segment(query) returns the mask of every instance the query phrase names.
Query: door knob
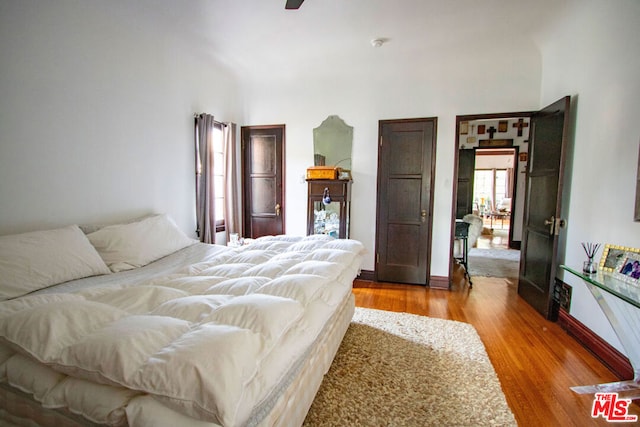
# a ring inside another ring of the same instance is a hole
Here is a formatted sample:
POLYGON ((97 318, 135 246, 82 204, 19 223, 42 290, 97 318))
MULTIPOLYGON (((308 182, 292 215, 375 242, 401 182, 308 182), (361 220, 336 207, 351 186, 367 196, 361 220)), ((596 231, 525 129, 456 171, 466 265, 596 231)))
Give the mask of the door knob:
POLYGON ((275 210, 276 216, 280 216, 281 208, 281 206, 278 202, 275 206, 275 210))
POLYGON ((555 217, 553 215, 549 218, 551 219, 545 219, 544 224, 550 226, 549 234, 551 235, 555 234, 554 233, 555 226, 554 228, 555 221, 555 217))
POLYGON ((421 222, 425 223, 427 214, 426 210, 421 210, 420 217, 421 215, 421 222))
POLYGON ((552 235, 559 235, 559 230, 560 228, 564 228, 566 226, 566 222, 564 219, 556 218, 552 215, 551 218, 544 221, 544 225, 549 225, 550 227, 549 234, 552 235))

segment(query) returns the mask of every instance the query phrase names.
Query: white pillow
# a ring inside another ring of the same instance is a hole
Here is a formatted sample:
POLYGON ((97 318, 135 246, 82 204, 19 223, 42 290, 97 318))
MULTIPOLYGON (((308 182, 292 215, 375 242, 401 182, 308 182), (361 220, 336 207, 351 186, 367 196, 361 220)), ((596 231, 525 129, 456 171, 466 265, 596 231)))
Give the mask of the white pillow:
POLYGON ((138 222, 108 226, 87 235, 88 239, 94 246, 104 261, 113 272, 122 271, 140 267, 197 242, 197 240, 187 237, 168 216, 163 214, 146 218, 138 222))
POLYGON ((144 219, 148 218, 152 216, 156 216, 158 214, 147 214, 142 216, 126 220, 127 221, 122 221, 107 223, 83 224, 79 224, 79 227, 85 234, 89 234, 97 231, 107 226, 119 224, 125 224, 129 223, 138 222, 144 219))
POLYGON ((24 295, 30 292, 56 284, 85 277, 110 273, 109 269, 84 234, 76 224, 64 228, 4 236, 0 236, 0 301, 24 295))

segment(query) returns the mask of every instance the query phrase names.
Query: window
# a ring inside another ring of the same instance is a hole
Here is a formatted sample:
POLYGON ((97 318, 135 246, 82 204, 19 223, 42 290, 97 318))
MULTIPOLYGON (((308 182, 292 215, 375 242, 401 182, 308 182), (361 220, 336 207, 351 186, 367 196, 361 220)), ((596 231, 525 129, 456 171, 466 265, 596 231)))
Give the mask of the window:
POLYGON ((492 170, 476 170, 474 178, 474 201, 477 205, 480 213, 482 215, 487 212, 491 212, 491 205, 493 190, 493 175, 492 170))
POLYGON ((494 203, 499 204, 504 198, 509 197, 508 193, 507 182, 507 169, 497 169, 495 170, 494 203))
POLYGON ((475 171, 474 180, 474 200, 478 205, 480 212, 490 212, 495 210, 497 204, 501 202, 504 198, 509 197, 508 178, 508 171, 505 169, 479 169, 475 171))
POLYGON ((213 131, 213 153, 214 187, 213 191, 214 197, 215 216, 216 232, 225 231, 225 196, 224 198, 225 166, 224 141, 222 125, 220 124, 215 124, 213 131))
POLYGON ((235 230, 238 223, 238 202, 234 193, 227 190, 232 186, 236 186, 235 167, 235 124, 231 123, 227 124, 216 121, 211 114, 201 113, 194 116, 194 144, 196 160, 196 198, 196 232, 203 243, 214 243, 218 235, 230 230, 235 230))

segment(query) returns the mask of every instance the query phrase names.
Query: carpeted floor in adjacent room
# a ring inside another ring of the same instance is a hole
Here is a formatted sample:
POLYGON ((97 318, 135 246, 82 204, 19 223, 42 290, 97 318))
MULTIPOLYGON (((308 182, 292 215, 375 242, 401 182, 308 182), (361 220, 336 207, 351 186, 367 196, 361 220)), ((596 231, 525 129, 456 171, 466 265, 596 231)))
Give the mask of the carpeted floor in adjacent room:
POLYGON ((468 252, 468 262, 469 274, 472 276, 496 277, 507 278, 518 278, 519 269, 520 251, 512 249, 497 249, 471 248, 468 252))

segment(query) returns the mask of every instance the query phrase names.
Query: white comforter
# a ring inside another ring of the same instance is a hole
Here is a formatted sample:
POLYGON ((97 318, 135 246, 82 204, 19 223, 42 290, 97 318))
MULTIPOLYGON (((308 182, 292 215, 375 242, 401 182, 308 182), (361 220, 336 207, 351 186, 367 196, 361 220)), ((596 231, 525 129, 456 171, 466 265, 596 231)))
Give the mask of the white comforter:
POLYGON ((127 407, 134 399, 151 397, 174 410, 200 420, 228 426, 244 425, 251 415, 252 409, 265 400, 276 384, 312 344, 337 306, 351 290, 352 279, 357 275, 363 248, 359 242, 312 236, 303 239, 281 236, 259 239, 251 245, 235 249, 227 248, 214 254, 212 258, 165 277, 157 277, 142 283, 92 288, 75 292, 34 295, 0 303, 0 379, 32 395, 46 407, 67 407, 96 422, 117 425, 127 423, 127 407))

